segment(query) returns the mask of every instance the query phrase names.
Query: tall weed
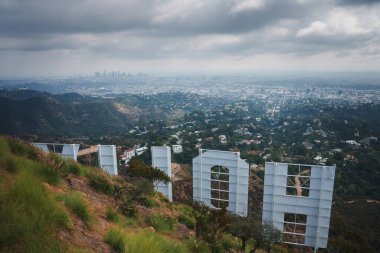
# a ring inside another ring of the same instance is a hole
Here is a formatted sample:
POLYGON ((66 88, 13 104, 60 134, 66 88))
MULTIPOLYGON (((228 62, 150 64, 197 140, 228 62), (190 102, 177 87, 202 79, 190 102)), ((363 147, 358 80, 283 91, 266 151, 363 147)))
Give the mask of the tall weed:
POLYGON ((188 252, 185 246, 181 244, 171 241, 165 239, 159 235, 155 233, 147 232, 142 232, 133 234, 125 233, 122 229, 118 228, 113 228, 106 234, 105 241, 107 243, 116 251, 122 253, 183 253, 188 252))
POLYGON ((69 216, 48 193, 42 185, 40 180, 35 177, 30 171, 21 171, 16 177, 14 184, 8 189, 1 189, 2 193, 0 196, 0 252, 64 252, 64 248, 55 235, 56 229, 61 228, 68 228, 70 224, 69 216))

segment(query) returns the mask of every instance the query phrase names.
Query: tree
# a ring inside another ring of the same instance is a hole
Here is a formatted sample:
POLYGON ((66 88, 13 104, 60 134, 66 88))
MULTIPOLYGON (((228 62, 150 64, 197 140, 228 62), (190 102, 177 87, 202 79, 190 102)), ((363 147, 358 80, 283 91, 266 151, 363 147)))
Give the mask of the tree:
POLYGON ((154 186, 155 192, 154 190, 153 196, 156 192, 157 186, 159 182, 162 182, 166 184, 170 182, 170 177, 165 173, 159 169, 148 165, 144 163, 141 159, 137 158, 132 158, 129 163, 129 167, 127 170, 127 175, 131 177, 140 178, 144 178, 151 182, 154 186))
POLYGON ((249 252, 254 253, 258 248, 263 249, 270 250, 274 244, 282 241, 282 232, 269 223, 262 223, 261 218, 255 214, 251 214, 247 217, 233 216, 231 219, 231 223, 228 230, 231 234, 241 239, 242 243, 241 250, 245 253, 246 244, 249 239, 253 239, 255 242, 254 248, 249 252))
POLYGON ((220 252, 221 248, 221 244, 220 239, 227 228, 229 221, 229 216, 225 208, 223 208, 220 210, 212 210, 204 204, 200 202, 195 201, 193 204, 193 211, 194 217, 196 221, 196 225, 195 230, 197 238, 201 239, 208 244, 210 248, 212 253, 220 252))
POLYGON ((282 232, 276 228, 273 224, 264 222, 256 232, 253 237, 256 243, 255 244, 255 248, 251 250, 251 253, 257 252, 256 251, 256 249, 260 248, 265 250, 270 251, 274 244, 277 243, 281 242, 283 237, 282 232))
POLYGON ((249 220, 250 217, 244 218, 245 217, 236 216, 232 216, 230 226, 228 227, 228 231, 233 235, 241 239, 242 244, 241 247, 241 252, 245 252, 247 242, 251 237, 252 231, 251 233, 252 227, 251 223, 249 220))

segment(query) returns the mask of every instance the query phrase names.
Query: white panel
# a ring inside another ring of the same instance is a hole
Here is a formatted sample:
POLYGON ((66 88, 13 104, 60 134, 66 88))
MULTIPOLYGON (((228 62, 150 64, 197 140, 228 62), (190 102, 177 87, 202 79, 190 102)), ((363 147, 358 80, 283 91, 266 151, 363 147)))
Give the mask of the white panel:
POLYGON ((98 152, 99 166, 105 171, 112 175, 118 175, 117 165, 116 152, 116 146, 114 145, 98 145, 98 152))
POLYGON ((49 152, 47 144, 39 143, 32 143, 32 145, 36 147, 37 148, 38 148, 47 153, 49 153, 49 152))
POLYGON ((74 160, 75 161, 77 160, 77 156, 79 149, 80 144, 63 144, 62 153, 62 157, 65 158, 69 158, 74 160))
POLYGON ((47 153, 49 153, 48 145, 52 145, 54 150, 56 150, 59 148, 57 147, 62 147, 62 152, 56 154, 60 154, 64 159, 68 158, 73 159, 75 162, 77 159, 77 155, 79 150, 80 144, 69 144, 49 143, 33 143, 31 144, 47 153))
MULTIPOLYGON (((171 178, 172 178, 171 165, 171 152, 170 147, 162 146, 153 146, 151 147, 152 159, 152 167, 156 167, 165 173, 171 178)), ((170 182, 166 184, 162 182, 157 183, 157 191, 162 193, 164 195, 171 201, 172 201, 172 183, 170 182)))
POLYGON ((240 154, 235 152, 212 150, 200 150, 200 154, 193 159, 193 200, 203 201, 209 208, 214 208, 211 203, 210 199, 211 195, 211 168, 216 165, 228 168, 229 172, 229 198, 227 210, 241 216, 247 216, 248 208, 248 192, 249 170, 249 165, 244 160, 240 159, 240 154))
POLYGON ((282 231, 283 225, 284 213, 290 213, 303 214, 307 215, 307 222, 305 240, 305 246, 321 248, 326 248, 329 228, 335 172, 335 167, 331 166, 323 166, 305 165, 311 167, 310 189, 308 197, 298 196, 292 196, 286 195, 287 173, 288 164, 280 163, 266 162, 265 167, 264 192, 263 215, 263 221, 271 222, 282 231))

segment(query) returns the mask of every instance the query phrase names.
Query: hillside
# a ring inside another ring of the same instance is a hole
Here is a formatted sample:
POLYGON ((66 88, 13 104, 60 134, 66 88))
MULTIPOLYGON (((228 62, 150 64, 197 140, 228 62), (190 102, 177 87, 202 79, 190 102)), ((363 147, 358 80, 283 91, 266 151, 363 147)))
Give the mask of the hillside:
POLYGON ((157 195, 148 200, 146 206, 138 205, 136 217, 126 217, 117 211, 113 195, 114 187, 128 185, 121 177, 111 177, 105 174, 97 168, 81 166, 71 161, 65 161, 55 155, 45 155, 32 147, 17 141, 1 137, 0 144, 0 252, 172 252, 185 252, 185 245, 187 241, 193 234, 189 228, 178 222, 178 218, 190 208, 183 205, 174 205, 167 202, 161 195, 157 195), (144 248, 136 244, 144 240, 144 248), (122 245, 128 242, 128 249, 122 245))
MULTIPOLYGON (((135 213, 126 216, 116 197, 120 193, 120 189, 131 187, 131 184, 120 177, 111 177, 95 167, 86 167, 69 160, 64 160, 54 154, 45 154, 26 143, 6 137, 0 137, 0 252, 142 252, 209 252, 207 245, 194 237, 194 213, 191 207, 183 204, 170 203, 166 198, 159 194, 147 195, 150 187, 143 186, 145 197, 136 202, 130 198, 131 203, 135 203, 135 213)), ((222 237, 222 245, 223 251, 235 252, 239 247, 238 239, 225 232, 222 237)))
POLYGON ((74 93, 54 95, 44 92, 39 92, 27 90, 19 91, 4 91, 0 92, 0 133, 10 135, 37 135, 41 137, 54 135, 65 136, 74 136, 108 133, 118 133, 126 131, 137 122, 146 122, 156 117, 165 118, 165 114, 156 110, 141 110, 130 104, 118 103, 105 99, 86 97, 74 93))
MULTIPOLYGON (((135 182, 126 177, 111 177, 97 168, 84 166, 69 160, 64 160, 54 154, 46 155, 30 145, 19 140, 0 136, 0 252, 211 252, 208 244, 196 236, 197 219, 199 211, 186 204, 171 203, 160 194, 153 194, 149 185, 141 178, 135 182), (125 195, 120 189, 128 189, 125 195)), ((365 252, 375 252, 380 247, 377 240, 379 221, 376 217, 380 206, 378 201, 366 200, 334 202, 330 229, 329 252, 359 252, 365 248, 365 252)), ((218 220, 210 216, 211 220, 205 223, 222 231, 218 238, 218 248, 212 252, 239 252, 241 244, 238 238, 231 235, 223 224, 222 229, 218 228, 218 220)), ((250 210, 261 214, 262 174, 252 171, 250 194, 250 210)), ((191 199, 191 182, 176 181, 174 185, 174 195, 177 201, 189 203, 191 199)), ((311 249, 288 247, 284 245, 276 245, 272 252, 312 252, 311 249)), ((250 240, 246 252, 256 243, 250 240)))

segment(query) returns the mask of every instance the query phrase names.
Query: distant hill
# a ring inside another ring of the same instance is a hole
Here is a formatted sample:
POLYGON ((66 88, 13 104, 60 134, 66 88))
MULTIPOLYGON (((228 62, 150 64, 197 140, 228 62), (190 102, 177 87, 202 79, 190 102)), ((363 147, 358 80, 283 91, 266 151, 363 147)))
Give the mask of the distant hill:
POLYGON ((165 114, 162 112, 143 110, 129 104, 117 103, 111 100, 98 98, 86 97, 76 93, 54 95, 44 92, 40 92, 28 90, 19 90, 15 91, 0 91, 0 133, 11 135, 30 135, 35 134, 41 136, 56 135, 74 136, 86 134, 96 134, 125 132, 135 123, 141 121, 145 121, 155 117, 165 118, 165 114))

